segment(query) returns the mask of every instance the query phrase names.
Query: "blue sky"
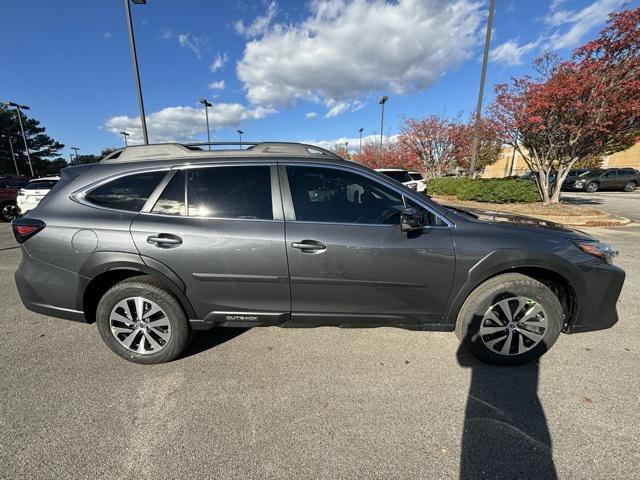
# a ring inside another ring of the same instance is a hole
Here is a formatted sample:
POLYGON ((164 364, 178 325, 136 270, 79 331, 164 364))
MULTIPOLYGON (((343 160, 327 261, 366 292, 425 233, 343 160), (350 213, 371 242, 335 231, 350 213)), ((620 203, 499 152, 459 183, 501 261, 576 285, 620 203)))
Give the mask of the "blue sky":
MULTIPOLYGON (((390 98, 385 110, 385 135, 397 134, 403 117, 419 117, 440 113, 468 115, 476 100, 488 2, 468 0, 352 0, 273 1, 267 0, 217 1, 191 0, 148 0, 148 5, 132 5, 149 132, 153 141, 206 140, 204 115, 197 99, 205 97, 215 104, 210 114, 213 140, 237 140, 236 128, 243 129, 247 140, 309 140, 326 145, 339 140, 355 146, 359 127, 364 128, 364 136, 380 134, 378 96, 386 93, 390 98)), ((129 130, 133 143, 141 139, 123 1, 2 1, 3 27, 0 33, 0 57, 4 66, 0 81, 0 101, 9 100, 27 104, 53 137, 67 145, 81 148, 80 153, 98 153, 103 147, 122 146, 119 130, 129 130)), ((493 84, 528 72, 532 58, 549 48, 566 57, 573 47, 595 36, 606 20, 607 13, 624 5, 621 0, 497 0, 485 99, 491 101, 493 84)), ((626 3, 631 7, 637 6, 637 0, 626 3)))

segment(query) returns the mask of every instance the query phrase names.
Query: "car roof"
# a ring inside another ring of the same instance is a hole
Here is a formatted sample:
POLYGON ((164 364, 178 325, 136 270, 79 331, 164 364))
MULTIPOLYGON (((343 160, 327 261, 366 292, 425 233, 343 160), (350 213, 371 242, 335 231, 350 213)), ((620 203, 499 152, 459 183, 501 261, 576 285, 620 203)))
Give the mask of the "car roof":
POLYGON ((406 172, 408 171, 404 169, 394 168, 383 168, 379 169, 376 169, 376 171, 381 172, 406 172))
POLYGON ((193 160, 199 159, 232 158, 249 158, 253 160, 266 159, 271 160, 275 157, 292 157, 336 159, 342 159, 338 155, 318 146, 300 143, 282 142, 208 142, 190 144, 170 143, 130 146, 115 151, 100 160, 100 164, 122 163, 186 159, 193 160), (225 147, 220 150, 212 147, 225 147))
POLYGON ((58 176, 52 176, 48 177, 42 177, 30 180, 30 183, 35 182, 40 182, 49 181, 60 180, 60 177, 58 176))

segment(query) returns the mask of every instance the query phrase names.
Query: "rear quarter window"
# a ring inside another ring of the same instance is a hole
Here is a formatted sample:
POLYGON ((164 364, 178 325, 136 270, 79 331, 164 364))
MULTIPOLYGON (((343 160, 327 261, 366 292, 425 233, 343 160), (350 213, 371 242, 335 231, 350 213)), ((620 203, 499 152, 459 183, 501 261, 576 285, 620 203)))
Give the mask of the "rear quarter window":
POLYGON ((55 180, 48 180, 46 181, 34 181, 30 182, 23 187, 26 190, 31 190, 50 189, 59 181, 55 180))
POLYGON ((166 173, 165 171, 160 171, 156 172, 149 172, 124 176, 104 184, 88 192, 84 197, 85 201, 100 207, 136 212, 140 211, 166 173))

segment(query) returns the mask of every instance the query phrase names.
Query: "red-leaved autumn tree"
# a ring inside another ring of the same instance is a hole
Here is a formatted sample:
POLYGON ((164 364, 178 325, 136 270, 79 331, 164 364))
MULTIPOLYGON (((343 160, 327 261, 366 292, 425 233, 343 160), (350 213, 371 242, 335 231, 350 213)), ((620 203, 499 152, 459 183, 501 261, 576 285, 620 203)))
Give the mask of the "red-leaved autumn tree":
POLYGON ((351 154, 351 159, 357 162, 374 169, 383 168, 404 168, 410 170, 414 167, 403 158, 396 142, 391 139, 387 138, 382 142, 382 149, 380 149, 380 142, 366 141, 362 146, 362 150, 355 153, 351 154))
POLYGON ((535 61, 535 68, 541 77, 533 79, 527 76, 512 80, 511 84, 496 85, 496 97, 489 109, 491 119, 495 124, 502 142, 512 146, 520 153, 531 170, 537 173, 541 199, 546 204, 559 202, 561 185, 569 171, 577 162, 595 158, 627 148, 640 139, 640 8, 610 14, 608 24, 596 39, 576 49, 569 61, 559 61, 555 56, 548 53, 535 61), (549 178, 552 173, 556 175, 553 191, 549 194, 549 178))

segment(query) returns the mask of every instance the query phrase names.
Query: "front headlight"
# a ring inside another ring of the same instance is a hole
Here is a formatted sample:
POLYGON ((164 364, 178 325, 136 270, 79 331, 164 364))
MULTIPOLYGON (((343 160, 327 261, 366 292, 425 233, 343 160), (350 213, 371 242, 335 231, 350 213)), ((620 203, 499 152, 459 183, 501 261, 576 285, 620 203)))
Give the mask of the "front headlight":
POLYGON ((608 243, 604 242, 584 242, 582 243, 577 243, 576 246, 586 253, 602 260, 609 264, 613 264, 613 257, 617 256, 618 252, 613 246, 608 243))
POLYGON ((575 186, 580 187, 584 186, 585 182, 584 180, 579 180, 575 182, 575 186))

